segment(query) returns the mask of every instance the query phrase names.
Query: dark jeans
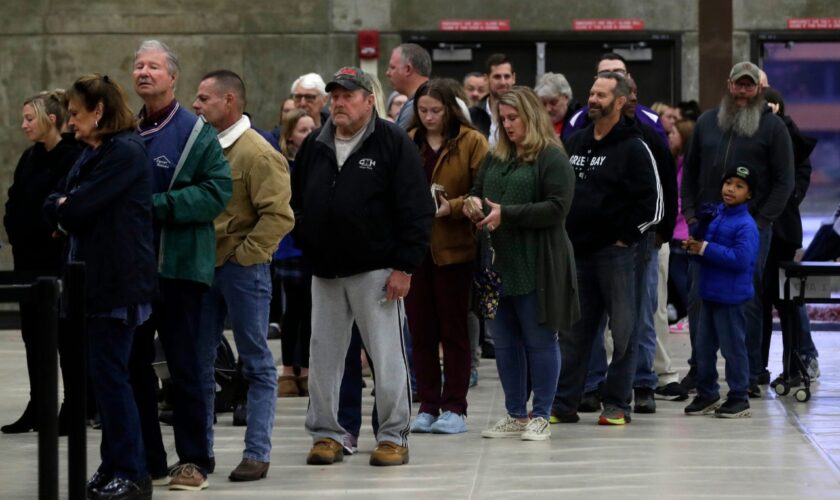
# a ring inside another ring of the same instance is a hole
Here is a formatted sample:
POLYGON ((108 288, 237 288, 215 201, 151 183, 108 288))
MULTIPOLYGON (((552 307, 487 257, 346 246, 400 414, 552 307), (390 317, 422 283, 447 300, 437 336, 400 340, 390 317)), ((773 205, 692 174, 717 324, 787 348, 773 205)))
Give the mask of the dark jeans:
POLYGON ((301 270, 302 275, 295 277, 285 277, 281 279, 283 291, 286 299, 285 313, 282 318, 281 339, 281 350, 282 362, 284 366, 292 366, 296 368, 309 368, 309 349, 311 334, 311 311, 312 307, 311 292, 311 274, 307 271, 301 270))
POLYGON ((414 363, 417 385, 416 389, 421 402, 419 412, 436 416, 441 412, 449 411, 462 415, 466 414, 471 359, 469 338, 467 330, 467 315, 473 263, 467 263, 436 266, 428 253, 422 264, 413 274, 410 292, 405 300, 407 316, 411 331, 414 363), (444 382, 441 381, 440 345, 443 349, 443 366, 444 382))
POLYGON ((560 332, 561 369, 553 410, 559 414, 575 413, 581 398, 593 344, 604 314, 608 315, 614 343, 614 352, 602 390, 602 399, 605 405, 615 406, 629 412, 636 362, 637 342, 635 328, 637 312, 635 264, 636 252, 635 247, 621 247, 610 245, 589 256, 576 258, 576 264, 581 314, 581 319, 569 330, 560 332))
MULTIPOLYGON (((772 238, 764 274, 764 283, 762 309, 762 356, 763 368, 766 369, 768 365, 772 331, 772 310, 774 306, 778 312, 785 346, 788 336, 792 333, 799 336, 799 354, 808 359, 819 357, 812 339, 809 319, 804 305, 796 308, 796 317, 793 323, 795 327, 794 332, 790 332, 787 325, 788 317, 788 312, 779 296, 779 262, 793 260, 796 250, 793 246, 781 240, 772 238)), ((796 364, 791 366, 796 369, 796 364)))
POLYGON ((762 292, 764 285, 764 270, 769 252, 772 233, 772 223, 759 231, 759 249, 753 274, 753 285, 755 292, 752 299, 745 304, 744 311, 746 323, 746 338, 747 354, 749 359, 750 383, 755 384, 765 369, 762 360, 762 292))
POLYGON ((689 258, 686 250, 682 248, 682 240, 673 240, 670 244, 670 251, 668 275, 669 283, 669 294, 669 302, 673 304, 677 310, 679 317, 684 317, 688 312, 688 308, 689 300, 688 296, 691 282, 689 272, 689 258))
POLYGON ((148 474, 138 411, 129 377, 129 361, 135 329, 124 324, 123 320, 99 318, 88 318, 87 325, 90 373, 102 425, 102 439, 100 448, 101 462, 99 469, 102 473, 135 481, 145 478, 148 474))
POLYGON ((719 397, 718 373, 716 366, 718 348, 725 360, 725 377, 730 390, 726 399, 741 400, 748 400, 749 370, 745 340, 745 326, 744 304, 732 305, 703 301, 701 308, 700 326, 696 340, 695 353, 697 365, 697 386, 698 394, 705 397, 719 397))
POLYGON ((197 342, 202 299, 208 287, 198 283, 184 280, 160 279, 160 300, 153 304, 153 314, 147 322, 137 328, 131 358, 131 380, 139 412, 149 472, 156 477, 167 473, 167 457, 163 442, 158 418, 157 395, 158 382, 151 364, 155 358, 154 337, 156 331, 163 347, 172 384, 173 424, 175 448, 181 463, 192 463, 206 470, 210 465, 209 460, 210 454, 205 433, 205 418, 202 375, 205 371, 199 360, 197 342))
MULTIPOLYGON (((350 345, 345 360, 345 369, 340 388, 338 416, 338 422, 347 432, 357 437, 360 435, 362 420, 362 399, 363 383, 362 371, 361 354, 364 348, 358 328, 354 322, 350 345)), ((378 414, 374 403, 372 414, 372 427, 375 436, 378 432, 378 414)), ((368 358, 370 368, 375 377, 374 367, 368 358)))

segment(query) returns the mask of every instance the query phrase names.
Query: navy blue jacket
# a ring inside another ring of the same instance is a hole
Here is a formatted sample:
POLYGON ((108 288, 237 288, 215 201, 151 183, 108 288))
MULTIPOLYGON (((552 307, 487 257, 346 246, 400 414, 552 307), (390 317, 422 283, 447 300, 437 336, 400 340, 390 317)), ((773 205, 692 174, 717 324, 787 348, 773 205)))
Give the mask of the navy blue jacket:
POLYGON ((702 299, 725 304, 741 304, 752 298, 754 293, 752 277, 759 246, 759 235, 757 226, 749 211, 747 202, 728 209, 724 204, 719 205, 718 214, 709 225, 704 239, 708 243, 702 256, 699 257, 701 266, 699 292, 702 299))
POLYGON ((68 174, 64 185, 59 186, 58 191, 50 195, 44 205, 44 213, 51 224, 67 232, 72 238, 67 250, 72 253, 71 259, 86 263, 86 293, 88 313, 102 313, 121 307, 150 302, 154 298, 157 287, 157 273, 152 228, 152 192, 148 157, 142 139, 134 133, 125 131, 108 138, 94 151, 86 150, 68 174), (66 201, 58 207, 57 200, 66 196, 66 201))

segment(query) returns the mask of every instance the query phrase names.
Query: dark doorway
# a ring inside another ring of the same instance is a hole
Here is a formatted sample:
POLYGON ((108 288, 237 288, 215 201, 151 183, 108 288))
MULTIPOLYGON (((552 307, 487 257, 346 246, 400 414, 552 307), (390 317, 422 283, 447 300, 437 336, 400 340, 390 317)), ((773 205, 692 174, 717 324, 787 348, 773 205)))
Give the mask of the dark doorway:
POLYGON ((513 61, 518 84, 533 87, 542 72, 562 72, 571 84, 575 99, 585 103, 599 57, 605 52, 616 51, 628 58, 628 68, 636 80, 640 90, 640 102, 650 104, 656 101, 674 103, 680 100, 679 47, 678 36, 667 33, 544 33, 505 35, 490 33, 461 33, 436 32, 432 33, 406 33, 403 40, 417 43, 427 49, 433 56, 433 75, 461 80, 465 74, 472 71, 485 72, 485 61, 492 53, 503 52, 513 61))

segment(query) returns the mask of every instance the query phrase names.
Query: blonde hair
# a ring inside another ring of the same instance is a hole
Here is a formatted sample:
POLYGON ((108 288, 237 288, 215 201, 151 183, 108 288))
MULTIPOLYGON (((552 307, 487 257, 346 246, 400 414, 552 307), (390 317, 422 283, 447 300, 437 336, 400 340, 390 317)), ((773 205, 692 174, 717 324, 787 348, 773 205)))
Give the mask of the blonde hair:
POLYGON ((49 91, 44 91, 34 96, 27 98, 22 105, 29 105, 34 109, 35 120, 44 130, 48 130, 54 127, 60 131, 63 126, 66 122, 69 114, 67 110, 67 98, 63 89, 56 89, 49 91), (55 123, 50 122, 49 115, 55 115, 55 123))
POLYGON ((540 99, 532 89, 522 86, 514 86, 510 91, 501 95, 494 111, 498 115, 498 107, 503 104, 514 108, 525 125, 525 137, 521 145, 522 152, 517 152, 517 147, 509 139, 500 125, 498 131, 498 141, 490 153, 495 157, 501 160, 507 160, 515 156, 521 162, 533 162, 544 149, 550 145, 554 145, 563 149, 563 147, 554 131, 551 120, 540 99))
POLYGON ((379 80, 375 75, 368 73, 366 75, 370 78, 372 85, 372 93, 374 96, 374 105, 377 115, 382 119, 387 119, 388 115, 387 116, 388 110, 385 104, 383 89, 379 80))

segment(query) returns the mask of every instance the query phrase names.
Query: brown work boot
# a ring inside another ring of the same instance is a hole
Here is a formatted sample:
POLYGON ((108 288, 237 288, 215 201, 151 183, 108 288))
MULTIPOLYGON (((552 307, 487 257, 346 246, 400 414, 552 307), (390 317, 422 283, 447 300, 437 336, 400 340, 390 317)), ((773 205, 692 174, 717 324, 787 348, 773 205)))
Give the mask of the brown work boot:
POLYGON ((343 447, 341 443, 329 438, 321 438, 316 441, 308 454, 306 462, 310 465, 329 465, 343 460, 343 447))
POLYGON ((299 395, 302 397, 309 397, 308 386, 308 375, 296 377, 296 383, 299 390, 299 395))
POLYGON ((278 377, 277 386, 278 384, 277 395, 279 397, 296 397, 300 395, 300 391, 296 379, 298 378, 293 375, 282 375, 278 377))
POLYGON ((379 466, 390 466, 407 464, 409 461, 409 451, 407 447, 400 446, 390 441, 384 441, 379 443, 372 453, 370 459, 370 465, 379 466))
POLYGON ((270 463, 268 462, 262 462, 250 459, 242 459, 239 465, 233 470, 229 476, 229 480, 236 482, 249 481, 253 481, 266 478, 270 463))

